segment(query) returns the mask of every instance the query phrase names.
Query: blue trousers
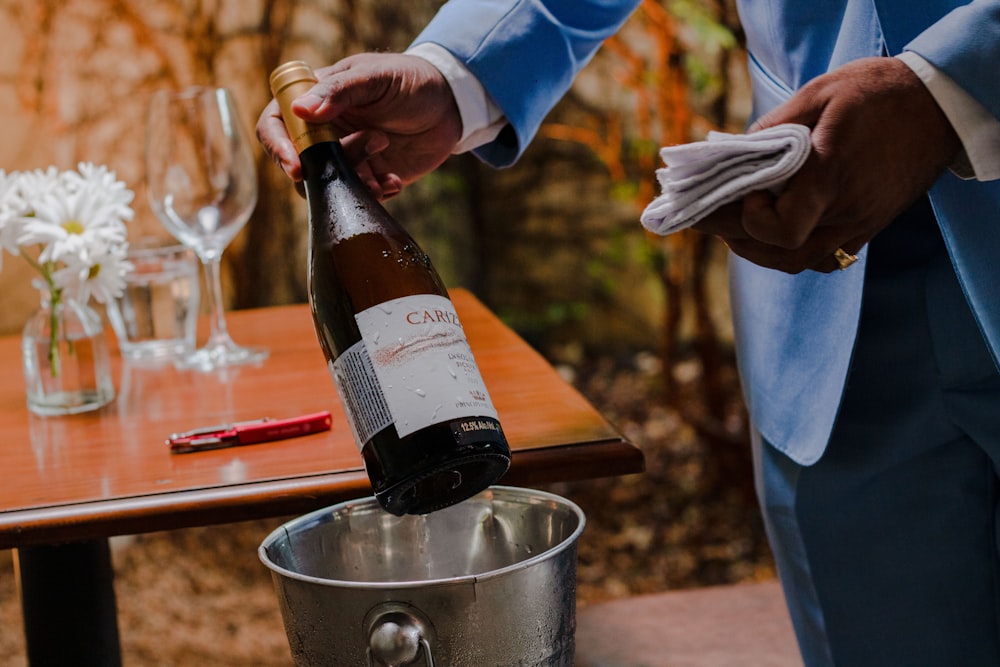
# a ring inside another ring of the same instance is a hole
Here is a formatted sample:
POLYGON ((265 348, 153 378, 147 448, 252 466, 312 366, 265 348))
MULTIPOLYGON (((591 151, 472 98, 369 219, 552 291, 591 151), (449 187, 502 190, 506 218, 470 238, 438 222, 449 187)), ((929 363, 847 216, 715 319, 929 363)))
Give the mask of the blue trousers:
POLYGON ((758 494, 805 665, 853 667, 995 667, 1000 665, 1000 567, 998 556, 998 466, 1000 462, 1000 377, 961 291, 926 200, 899 218, 871 243, 857 346, 837 422, 826 453, 814 466, 801 467, 758 438, 754 444, 758 494))

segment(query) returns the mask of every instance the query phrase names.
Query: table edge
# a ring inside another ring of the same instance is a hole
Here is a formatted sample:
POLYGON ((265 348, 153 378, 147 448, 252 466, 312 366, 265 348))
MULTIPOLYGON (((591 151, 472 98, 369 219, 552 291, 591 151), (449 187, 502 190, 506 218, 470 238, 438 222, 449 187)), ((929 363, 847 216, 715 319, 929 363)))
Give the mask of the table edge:
MULTIPOLYGON (((364 469, 318 474, 302 477, 274 479, 229 486, 159 493, 68 506, 54 505, 0 513, 0 550, 42 544, 66 543, 122 535, 137 534, 298 515, 341 502, 369 496, 372 490, 364 469), (160 508, 170 505, 170 513, 159 513, 160 508)), ((542 485, 552 483, 545 473, 547 467, 560 464, 567 455, 582 458, 573 475, 560 480, 571 481, 644 472, 645 465, 642 451, 621 437, 541 449, 516 450, 510 470, 498 483, 515 486, 542 485)))

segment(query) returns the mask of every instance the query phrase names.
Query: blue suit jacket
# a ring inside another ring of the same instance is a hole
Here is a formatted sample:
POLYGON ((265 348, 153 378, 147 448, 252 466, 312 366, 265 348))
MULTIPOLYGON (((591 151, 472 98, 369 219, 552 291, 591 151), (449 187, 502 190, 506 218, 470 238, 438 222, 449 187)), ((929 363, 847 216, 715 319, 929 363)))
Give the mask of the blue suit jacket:
MULTIPOLYGON (((952 0, 740 0, 740 17, 747 34, 755 114, 763 113, 788 98, 803 82, 859 57, 915 51, 944 72, 1000 119, 1000 0, 980 0, 967 4, 952 0)), ((808 272, 794 276, 758 267, 732 255, 730 278, 738 360, 751 419, 766 440, 801 464, 814 463, 823 453, 834 425, 856 337, 864 277, 864 250, 858 267, 830 275, 808 272)), ((483 160, 500 167, 511 164, 531 139, 545 115, 569 87, 575 74, 639 3, 634 0, 450 0, 415 42, 435 42, 452 52, 476 75, 510 121, 510 130, 476 152, 483 160)), ((1000 195, 1000 182, 963 181, 950 174, 943 175, 930 191, 930 199, 960 281, 995 359, 1000 357, 1000 195)))

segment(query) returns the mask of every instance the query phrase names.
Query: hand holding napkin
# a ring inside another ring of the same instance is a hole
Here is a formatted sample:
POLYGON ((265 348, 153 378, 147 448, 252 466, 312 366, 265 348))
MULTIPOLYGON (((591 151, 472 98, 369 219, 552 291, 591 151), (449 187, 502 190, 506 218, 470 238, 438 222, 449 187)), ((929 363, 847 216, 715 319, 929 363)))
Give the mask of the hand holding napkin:
POLYGON ((810 129, 802 125, 782 124, 748 134, 710 133, 705 141, 661 148, 660 157, 667 166, 656 171, 662 193, 647 206, 641 217, 642 226, 655 233, 664 235, 690 227, 720 207, 736 200, 753 191, 780 188, 804 163, 811 149, 810 129))

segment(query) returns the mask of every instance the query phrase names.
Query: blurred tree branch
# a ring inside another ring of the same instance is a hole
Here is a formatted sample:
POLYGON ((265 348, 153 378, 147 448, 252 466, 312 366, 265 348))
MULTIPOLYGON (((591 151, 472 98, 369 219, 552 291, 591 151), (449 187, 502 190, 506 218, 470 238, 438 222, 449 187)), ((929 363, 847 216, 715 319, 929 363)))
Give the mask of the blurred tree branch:
MULTIPOLYGON (((657 165, 657 147, 698 140, 710 129, 723 129, 732 124, 727 96, 730 61, 740 55, 735 10, 724 2, 644 0, 623 30, 606 42, 601 56, 612 65, 615 82, 630 95, 628 110, 608 110, 591 105, 578 122, 544 124, 539 134, 547 138, 584 144, 601 160, 614 184, 627 185, 616 190, 627 194, 637 216, 656 195, 654 175, 657 165), (706 100, 695 101, 693 95, 707 91, 706 100)), ((717 240, 689 230, 663 237, 647 234, 648 241, 658 250, 652 254, 664 297, 661 350, 665 397, 684 411, 685 418, 707 437, 724 442, 745 442, 745 423, 734 429, 726 380, 729 354, 710 312, 714 295, 708 284, 712 253, 719 247, 717 240), (691 346, 701 368, 699 383, 702 408, 692 408, 690 401, 678 401, 681 389, 673 369, 684 356, 688 342, 682 334, 686 321, 692 324, 691 346)))

